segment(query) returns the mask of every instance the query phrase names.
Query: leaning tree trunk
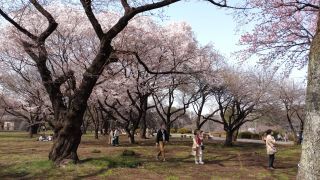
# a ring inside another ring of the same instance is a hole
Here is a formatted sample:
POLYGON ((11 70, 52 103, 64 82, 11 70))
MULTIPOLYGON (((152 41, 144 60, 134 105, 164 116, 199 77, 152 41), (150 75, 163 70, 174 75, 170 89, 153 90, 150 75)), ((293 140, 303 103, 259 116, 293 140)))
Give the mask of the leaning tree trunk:
POLYGON ((317 29, 310 48, 309 60, 308 75, 308 79, 306 99, 306 117, 304 125, 304 137, 302 145, 302 152, 299 167, 297 179, 302 180, 316 180, 320 178, 320 19, 318 14, 317 29))
MULTIPOLYGON (((301 137, 298 137, 297 133, 294 127, 293 126, 291 118, 289 115, 288 111, 287 113, 287 118, 289 126, 293 134, 293 136, 295 144, 299 144, 299 138, 301 137)), ((301 142, 300 143, 301 145, 301 142)))
POLYGON ((226 133, 226 137, 224 145, 229 147, 232 146, 233 146, 233 131, 229 130, 227 130, 226 133))

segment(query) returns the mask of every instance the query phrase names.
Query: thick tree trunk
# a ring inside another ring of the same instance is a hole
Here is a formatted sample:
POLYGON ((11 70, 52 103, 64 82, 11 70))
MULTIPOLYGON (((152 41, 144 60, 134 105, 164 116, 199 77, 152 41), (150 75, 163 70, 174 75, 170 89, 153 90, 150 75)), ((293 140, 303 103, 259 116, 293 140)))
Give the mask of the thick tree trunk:
POLYGON ((65 160, 70 160, 74 163, 77 163, 79 160, 77 153, 77 150, 81 140, 82 133, 79 125, 71 124, 64 126, 62 129, 55 133, 53 142, 53 146, 49 154, 49 159, 53 161, 56 165, 60 165, 65 160))
MULTIPOLYGON (((59 116, 57 113, 57 118, 54 130, 53 145, 51 150, 49 154, 49 159, 55 163, 55 165, 60 166, 60 165, 70 161, 76 164, 79 160, 77 153, 77 150, 80 143, 82 134, 81 127, 83 123, 83 119, 84 113, 86 109, 86 104, 83 103, 78 106, 74 104, 71 108, 70 106, 68 113, 66 110, 60 110, 59 116)), ((59 109, 56 109, 56 112, 59 112, 59 109)))
POLYGON ((304 131, 303 133, 304 137, 302 145, 302 150, 297 179, 302 180, 315 180, 320 179, 320 19, 318 14, 317 30, 312 42, 310 50, 308 69, 308 79, 306 99, 306 118, 304 124, 304 131))
POLYGON ((33 131, 31 126, 30 125, 29 132, 29 137, 32 138, 33 138, 33 131))
POLYGON ((196 124, 196 129, 199 130, 200 130, 202 125, 201 126, 200 119, 201 118, 197 117, 196 124))
POLYGON ((129 136, 129 140, 131 144, 135 144, 135 139, 134 134, 130 135, 129 136))
POLYGON ((233 131, 226 131, 226 137, 224 145, 227 146, 233 146, 233 131))
POLYGON ((169 137, 171 133, 170 131, 171 129, 171 124, 168 123, 166 126, 166 130, 167 130, 169 137))
POLYGON ((33 125, 30 125, 29 130, 29 137, 32 138, 33 138, 33 135, 38 133, 39 125, 37 124, 33 125))
POLYGON ((102 126, 105 130, 105 135, 109 134, 109 125, 108 120, 104 119, 103 125, 102 126))

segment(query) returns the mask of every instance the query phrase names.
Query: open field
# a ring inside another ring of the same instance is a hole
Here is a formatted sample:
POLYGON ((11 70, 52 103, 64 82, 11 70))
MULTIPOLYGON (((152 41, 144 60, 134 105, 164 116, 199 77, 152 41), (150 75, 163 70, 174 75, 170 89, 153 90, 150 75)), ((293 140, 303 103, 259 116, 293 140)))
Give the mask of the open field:
POLYGON ((195 165, 193 158, 190 154, 191 148, 191 140, 181 140, 178 138, 172 139, 170 143, 166 148, 167 152, 167 162, 162 162, 156 161, 155 157, 156 151, 153 139, 141 141, 136 145, 129 145, 122 136, 120 147, 110 147, 107 143, 107 138, 102 136, 99 140, 95 140, 91 134, 83 136, 81 145, 78 150, 81 163, 77 165, 69 165, 58 168, 54 167, 47 157, 52 142, 36 142, 36 138, 30 139, 26 133, 16 132, 12 133, 0 132, 0 179, 14 179, 18 178, 25 179, 129 179, 169 179, 173 180, 180 179, 294 179, 297 172, 297 165, 300 155, 300 147, 296 146, 279 146, 279 152, 276 156, 275 166, 278 169, 271 171, 267 169, 267 158, 264 145, 260 144, 241 143, 231 148, 223 147, 220 142, 206 142, 206 148, 204 158, 206 165, 195 165), (125 157, 120 154, 126 149, 135 151, 138 155, 131 157, 125 157))

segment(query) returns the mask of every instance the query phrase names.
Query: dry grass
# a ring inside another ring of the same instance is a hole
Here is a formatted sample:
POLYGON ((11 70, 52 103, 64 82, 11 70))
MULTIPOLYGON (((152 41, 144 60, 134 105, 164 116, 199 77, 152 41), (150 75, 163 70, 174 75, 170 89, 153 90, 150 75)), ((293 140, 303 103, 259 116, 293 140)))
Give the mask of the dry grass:
POLYGON ((107 138, 103 137, 98 140, 94 140, 93 135, 84 135, 79 150, 79 155, 82 160, 80 164, 74 165, 70 164, 63 168, 57 168, 48 160, 47 155, 51 146, 51 142, 38 142, 34 139, 28 138, 27 133, 8 133, 0 132, 0 179, 24 178, 25 179, 122 179, 166 179, 170 180, 183 179, 295 179, 300 152, 300 147, 294 146, 283 146, 279 147, 279 152, 276 156, 276 170, 270 172, 266 167, 267 163, 267 159, 264 146, 257 144, 238 144, 234 147, 230 148, 224 147, 218 142, 206 142, 205 159, 206 165, 194 165, 193 157, 190 156, 191 146, 191 140, 172 139, 170 143, 166 148, 167 152, 167 162, 162 162, 156 161, 155 156, 157 150, 154 145, 154 140, 144 140, 135 145, 129 145, 122 136, 120 147, 110 147, 107 143, 107 138), (137 156, 131 157, 125 157, 120 154, 126 149, 136 151, 137 156))

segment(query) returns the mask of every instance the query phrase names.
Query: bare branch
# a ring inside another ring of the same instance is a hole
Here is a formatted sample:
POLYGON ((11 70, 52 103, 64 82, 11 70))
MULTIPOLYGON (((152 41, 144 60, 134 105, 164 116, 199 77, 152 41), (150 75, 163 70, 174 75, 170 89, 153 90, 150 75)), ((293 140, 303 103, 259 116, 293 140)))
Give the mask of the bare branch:
POLYGON ((6 14, 6 13, 1 10, 3 9, 0 9, 0 15, 2 16, 9 22, 14 26, 21 32, 33 40, 37 40, 37 36, 34 35, 30 32, 24 28, 22 27, 16 22, 6 14))
POLYGON ((80 0, 87 16, 95 31, 99 39, 102 40, 102 39, 104 35, 104 33, 100 24, 96 18, 93 12, 91 5, 92 1, 90 0, 80 0))

